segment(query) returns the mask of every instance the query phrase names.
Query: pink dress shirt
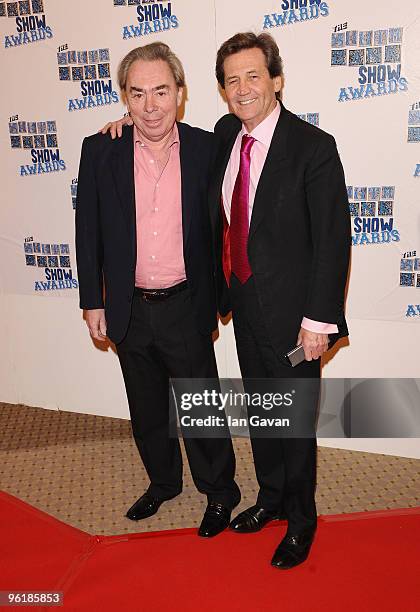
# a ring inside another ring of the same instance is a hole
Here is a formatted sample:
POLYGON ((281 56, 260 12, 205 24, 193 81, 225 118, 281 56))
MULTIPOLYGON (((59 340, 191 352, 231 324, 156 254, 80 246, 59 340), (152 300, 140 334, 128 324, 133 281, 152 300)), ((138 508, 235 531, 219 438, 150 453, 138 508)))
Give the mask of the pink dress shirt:
MULTIPOLYGON (((259 124, 248 134, 256 140, 251 150, 250 182, 249 193, 249 224, 251 221, 252 212, 257 188, 274 132, 276 126, 280 115, 281 108, 278 102, 275 109, 259 124)), ((240 158, 240 151, 242 136, 248 133, 244 125, 243 125, 235 141, 227 167, 223 183, 222 190, 223 203, 227 221, 230 223, 230 212, 232 195, 237 175, 239 170, 240 158)), ((338 329, 336 324, 325 323, 312 320, 304 317, 301 324, 304 329, 318 333, 337 333, 338 329)))
POLYGON ((161 157, 157 159, 153 156, 153 152, 141 139, 136 127, 134 127, 134 165, 137 239, 137 259, 135 277, 136 286, 150 289, 170 287, 186 279, 183 249, 182 210, 180 155, 178 128, 175 123, 171 138, 161 157))

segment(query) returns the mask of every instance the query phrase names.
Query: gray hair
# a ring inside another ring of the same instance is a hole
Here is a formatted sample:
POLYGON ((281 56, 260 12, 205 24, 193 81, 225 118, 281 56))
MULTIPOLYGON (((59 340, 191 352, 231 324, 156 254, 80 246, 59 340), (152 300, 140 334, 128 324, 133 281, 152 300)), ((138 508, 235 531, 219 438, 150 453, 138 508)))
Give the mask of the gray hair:
POLYGON ((147 45, 135 48, 128 53, 121 61, 118 68, 118 82, 122 95, 125 96, 126 85, 128 72, 133 63, 138 60, 149 61, 161 60, 166 62, 171 70, 178 88, 185 87, 185 73, 181 62, 167 44, 160 42, 154 42, 147 45))

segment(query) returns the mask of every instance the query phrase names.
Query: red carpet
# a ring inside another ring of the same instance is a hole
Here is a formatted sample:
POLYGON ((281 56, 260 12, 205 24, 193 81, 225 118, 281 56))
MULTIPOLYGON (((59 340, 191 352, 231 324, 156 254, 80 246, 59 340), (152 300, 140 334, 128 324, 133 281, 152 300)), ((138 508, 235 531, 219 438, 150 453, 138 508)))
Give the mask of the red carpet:
MULTIPOLYGON (((81 612, 135 611, 236 612, 258 611, 311 612, 394 612, 399 609, 405 612, 420 612, 420 508, 320 517, 317 536, 308 561, 291 571, 278 571, 269 565, 272 553, 285 531, 285 523, 271 525, 258 534, 243 535, 226 532, 211 540, 199 539, 193 529, 115 536, 94 536, 73 528, 5 493, 0 493, 0 590, 64 590, 64 606, 58 609, 81 612)), ((25 606, 19 610, 45 609, 25 606)))

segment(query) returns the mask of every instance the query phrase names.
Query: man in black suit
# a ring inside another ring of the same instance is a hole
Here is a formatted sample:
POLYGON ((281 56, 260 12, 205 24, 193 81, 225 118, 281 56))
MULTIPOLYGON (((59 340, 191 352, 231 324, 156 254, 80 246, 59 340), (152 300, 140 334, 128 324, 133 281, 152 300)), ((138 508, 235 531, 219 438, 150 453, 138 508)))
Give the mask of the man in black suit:
MULTIPOLYGON (((333 137, 296 117, 279 101, 282 82, 282 63, 275 40, 267 34, 244 33, 235 35, 221 46, 217 54, 216 77, 225 93, 231 113, 221 118, 215 128, 217 147, 210 189, 211 214, 215 243, 219 311, 223 315, 232 312, 238 356, 245 387, 249 386, 247 379, 305 378, 317 380, 320 376, 320 357, 337 338, 348 334, 343 311, 344 297, 350 250, 350 221, 344 174, 333 137), (305 360, 294 368, 287 364, 285 354, 298 344, 303 344, 305 360)), ((316 438, 253 438, 251 429, 251 440, 257 477, 260 488, 256 504, 238 515, 231 523, 231 529, 242 533, 259 531, 270 520, 286 516, 289 530, 272 557, 272 566, 288 569, 304 561, 309 553, 317 522, 315 499, 316 465, 316 438)), ((318 397, 316 392, 309 407, 315 419, 318 397)))
MULTIPOLYGON (((121 62, 118 73, 119 85, 135 126, 125 127, 121 140, 114 140, 101 133, 84 139, 79 172, 76 217, 76 247, 81 306, 92 338, 99 341, 109 338, 115 343, 126 387, 134 438, 150 480, 150 487, 127 512, 128 519, 137 520, 154 515, 163 502, 178 495, 182 488, 182 460, 178 439, 169 435, 169 378, 218 378, 211 333, 217 325, 210 223, 207 201, 207 186, 213 139, 209 133, 176 121, 177 109, 181 103, 185 78, 181 62, 164 43, 154 43, 130 51, 121 62)), ((228 429, 224 438, 185 439, 185 446, 192 475, 197 489, 207 495, 208 503, 198 534, 204 537, 213 537, 228 526, 232 508, 239 504, 240 494, 234 479, 235 461, 228 429)))

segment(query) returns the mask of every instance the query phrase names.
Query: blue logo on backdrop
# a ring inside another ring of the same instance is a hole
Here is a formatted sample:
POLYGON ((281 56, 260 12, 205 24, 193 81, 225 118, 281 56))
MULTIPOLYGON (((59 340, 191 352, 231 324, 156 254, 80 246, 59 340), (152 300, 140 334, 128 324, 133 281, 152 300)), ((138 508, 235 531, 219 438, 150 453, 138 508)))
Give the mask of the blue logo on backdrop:
MULTIPOLYGON (((420 257, 417 256, 417 250, 411 251, 403 254, 400 260, 400 279, 399 283, 400 287, 420 288, 420 257)), ((420 304, 408 304, 405 317, 420 317, 420 304)))
POLYGON ((66 166, 64 161, 61 157, 58 142, 57 130, 55 121, 43 121, 39 122, 31 121, 23 121, 19 120, 19 116, 16 115, 9 118, 9 128, 11 148, 17 150, 27 150, 30 154, 32 164, 20 165, 19 170, 20 176, 38 175, 48 173, 66 170, 66 166))
POLYGON ((420 142, 420 102, 417 102, 410 106, 408 116, 408 136, 407 141, 410 143, 416 143, 420 142))
POLYGON ((15 2, 0 2, 0 17, 5 17, 14 18, 16 25, 16 34, 6 35, 4 41, 4 47, 9 48, 49 39, 53 37, 53 33, 51 29, 47 24, 43 4, 43 0, 26 0, 15 2))
POLYGON ((70 289, 78 289, 78 280, 73 276, 70 259, 70 249, 68 244, 56 244, 35 242, 32 236, 25 238, 24 244, 24 250, 26 266, 34 267, 43 271, 43 278, 34 282, 34 287, 35 291, 48 291, 70 289))
POLYGON ((136 6, 135 20, 135 24, 123 26, 122 37, 124 40, 164 32, 173 28, 179 28, 179 21, 176 15, 172 11, 173 2, 169 0, 114 0, 114 6, 118 7, 123 6, 136 6))
POLYGON ((297 114, 298 117, 303 120, 309 123, 318 127, 319 127, 319 113, 308 113, 304 114, 297 114))
POLYGON ((408 304, 405 316, 408 318, 411 317, 419 317, 420 319, 420 304, 408 304))
POLYGON ((80 83, 80 93, 82 97, 69 99, 68 104, 68 111, 83 110, 119 102, 119 97, 117 92, 113 90, 112 81, 110 77, 110 54, 108 48, 92 50, 72 51, 68 50, 68 45, 63 45, 58 48, 57 59, 59 67, 59 81, 76 82, 80 83))
POLYGON ((316 19, 320 17, 325 17, 329 15, 329 8, 326 1, 318 0, 283 0, 281 3, 281 12, 277 13, 265 14, 264 16, 263 29, 278 27, 295 23, 316 19))
POLYGON ((339 92, 338 98, 339 102, 363 99, 407 91, 408 87, 407 79, 401 75, 401 64, 403 28, 399 27, 382 30, 357 31, 347 29, 347 22, 335 27, 331 37, 331 66, 348 67, 358 68, 358 85, 342 87, 339 92))
POLYGON ((71 183, 71 190, 72 208, 75 209, 76 209, 77 201, 77 195, 78 179, 73 179, 71 183))
POLYGON ((369 187, 357 187, 347 186, 350 210, 352 218, 352 246, 398 242, 400 239, 399 231, 394 227, 393 206, 394 208, 395 186, 369 187))

